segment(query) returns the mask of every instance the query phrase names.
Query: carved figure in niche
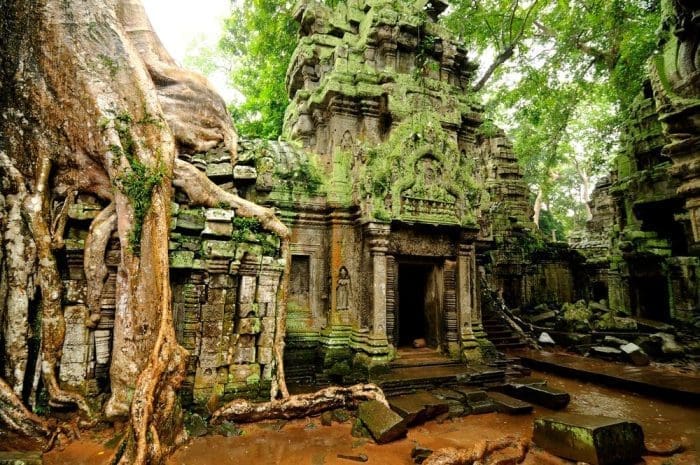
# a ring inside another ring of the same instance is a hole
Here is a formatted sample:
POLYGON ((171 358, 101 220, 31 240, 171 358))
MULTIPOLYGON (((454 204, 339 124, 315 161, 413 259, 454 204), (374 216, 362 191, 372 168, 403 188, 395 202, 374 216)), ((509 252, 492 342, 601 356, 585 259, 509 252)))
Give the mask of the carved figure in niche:
POLYGON ((345 266, 341 266, 339 273, 338 282, 336 290, 336 310, 349 310, 349 295, 350 279, 348 270, 345 266))
POLYGON ((346 130, 342 137, 340 145, 341 150, 351 153, 353 148, 354 144, 353 138, 349 130, 346 130))

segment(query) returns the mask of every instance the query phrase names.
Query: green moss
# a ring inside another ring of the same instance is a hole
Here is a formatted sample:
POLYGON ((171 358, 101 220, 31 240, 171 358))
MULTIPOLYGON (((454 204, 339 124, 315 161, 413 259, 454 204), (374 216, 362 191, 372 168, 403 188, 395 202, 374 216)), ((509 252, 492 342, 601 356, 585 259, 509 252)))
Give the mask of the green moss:
POLYGON ((277 239, 266 232, 257 218, 249 218, 236 216, 232 220, 233 226, 232 241, 237 244, 254 241, 260 244, 262 255, 275 255, 279 246, 277 239))

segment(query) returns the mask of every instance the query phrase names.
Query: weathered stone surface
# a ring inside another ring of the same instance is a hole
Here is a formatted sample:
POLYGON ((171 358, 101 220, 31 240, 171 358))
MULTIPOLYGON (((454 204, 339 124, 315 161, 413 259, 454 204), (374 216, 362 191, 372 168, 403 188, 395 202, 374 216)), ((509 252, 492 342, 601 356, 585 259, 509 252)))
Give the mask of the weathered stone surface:
POLYGON ((492 392, 487 395, 494 402, 498 411, 502 413, 513 414, 526 414, 532 412, 533 408, 531 404, 498 392, 492 392))
POLYGON ((369 401, 361 403, 358 410, 358 417, 369 431, 377 443, 382 444, 390 442, 405 436, 407 432, 407 428, 402 417, 380 402, 376 401, 369 401))
POLYGON ((407 426, 418 424, 448 412, 449 408, 448 403, 425 391, 419 391, 414 394, 409 394, 388 398, 390 407, 397 413, 403 417, 407 426))
POLYGON ((43 463, 41 452, 4 452, 0 451, 0 465, 42 465, 43 463))
POLYGON ((648 356, 640 347, 633 343, 629 343, 624 345, 620 346, 620 349, 634 365, 639 366, 645 366, 650 364, 650 360, 648 356))
POLYGON ((506 386, 504 392, 516 398, 530 402, 555 410, 559 410, 565 408, 569 403, 571 399, 570 395, 566 392, 540 384, 528 384, 530 385, 510 386, 506 386))
POLYGON ((665 333, 656 333, 651 336, 652 340, 661 341, 661 351, 664 355, 671 356, 680 355, 684 353, 684 349, 677 343, 673 334, 665 333))
POLYGON ((557 312, 552 310, 550 310, 530 317, 530 321, 533 323, 541 323, 547 321, 553 320, 557 316, 557 312))
POLYGON ((255 180, 258 176, 257 170, 254 167, 241 165, 236 165, 233 170, 233 175, 234 179, 239 180, 255 180))
POLYGON ((533 440, 535 444, 551 453, 570 460, 584 462, 594 465, 612 465, 634 463, 640 459, 644 451, 644 435, 641 427, 636 423, 604 417, 595 416, 564 414, 536 419, 534 423, 533 440))
POLYGON ((623 356, 622 351, 613 347, 601 346, 590 347, 589 353, 590 355, 608 360, 621 360, 623 356))
POLYGON ((550 335, 546 332, 542 332, 538 338, 538 342, 541 344, 551 345, 555 345, 555 342, 550 335))

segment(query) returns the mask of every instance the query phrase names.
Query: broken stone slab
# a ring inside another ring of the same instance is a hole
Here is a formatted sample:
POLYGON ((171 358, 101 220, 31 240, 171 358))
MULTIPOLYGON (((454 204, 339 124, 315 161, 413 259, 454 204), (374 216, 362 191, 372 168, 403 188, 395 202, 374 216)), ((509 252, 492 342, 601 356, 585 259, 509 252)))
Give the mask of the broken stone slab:
POLYGON ((495 403, 497 410, 502 413, 513 414, 527 414, 532 412, 533 408, 532 404, 520 400, 499 392, 492 392, 487 395, 495 403))
POLYGON ((640 460, 645 449, 643 430, 637 423, 605 417, 597 416, 566 414, 558 414, 548 417, 539 418, 534 421, 533 442, 539 447, 557 456, 575 461, 584 462, 594 465, 615 465, 631 463, 635 463, 640 460))
POLYGON ((371 400, 360 404, 358 411, 358 417, 378 444, 382 444, 390 442, 405 436, 407 432, 407 428, 403 418, 379 401, 371 400))
POLYGON ((0 452, 0 465, 42 465, 43 463, 41 452, 0 452))
POLYGON ((570 401, 570 396, 567 392, 547 386, 547 381, 543 379, 528 377, 514 379, 503 385, 497 386, 494 390, 516 398, 521 400, 543 406, 554 410, 558 410, 567 406, 570 401))
POLYGON ((469 386, 456 386, 451 389, 457 392, 464 396, 464 400, 468 403, 484 401, 488 398, 486 391, 481 389, 469 386))
POLYGON ((661 341, 661 351, 664 355, 671 356, 675 356, 684 354, 684 349, 677 343, 673 334, 659 332, 651 335, 651 339, 657 341, 661 341))
POLYGON ((413 394, 409 394, 392 397, 388 399, 391 409, 403 417, 407 426, 418 424, 436 417, 449 411, 449 404, 445 401, 425 391, 419 391, 413 394))
POLYGON ((592 356, 594 356, 608 360, 622 360, 622 351, 613 347, 601 346, 590 347, 589 354, 592 356))
POLYGON ((539 323, 552 320, 557 317, 557 312, 552 310, 542 313, 538 314, 531 317, 530 316, 530 321, 533 323, 539 323))
POLYGON ((650 364, 650 360, 648 355, 637 345, 633 343, 630 343, 620 346, 620 349, 635 366, 646 366, 650 364))
POLYGON ((613 336, 606 335, 603 340, 602 344, 609 347, 618 348, 629 343, 629 341, 613 336))
POLYGON ((518 387, 506 386, 505 393, 518 399, 529 402, 549 408, 553 410, 559 410, 564 408, 569 404, 571 397, 567 392, 541 384, 532 384, 530 385, 522 385, 518 387))
POLYGON ((555 345, 556 344, 552 337, 546 332, 542 332, 539 337, 537 341, 541 344, 555 345))
POLYGON ((490 399, 486 400, 473 402, 468 403, 470 410, 470 414, 478 415, 483 414, 492 413, 497 411, 497 405, 491 400, 490 399))

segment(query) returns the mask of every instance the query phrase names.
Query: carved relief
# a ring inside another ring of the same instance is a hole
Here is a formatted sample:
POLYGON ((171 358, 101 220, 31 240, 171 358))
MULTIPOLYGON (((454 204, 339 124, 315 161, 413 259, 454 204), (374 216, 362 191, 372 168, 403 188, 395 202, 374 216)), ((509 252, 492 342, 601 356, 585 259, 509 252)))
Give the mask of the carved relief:
POLYGON ((348 270, 345 266, 341 266, 339 273, 338 281, 336 289, 336 310, 348 310, 349 308, 350 278, 348 270))

